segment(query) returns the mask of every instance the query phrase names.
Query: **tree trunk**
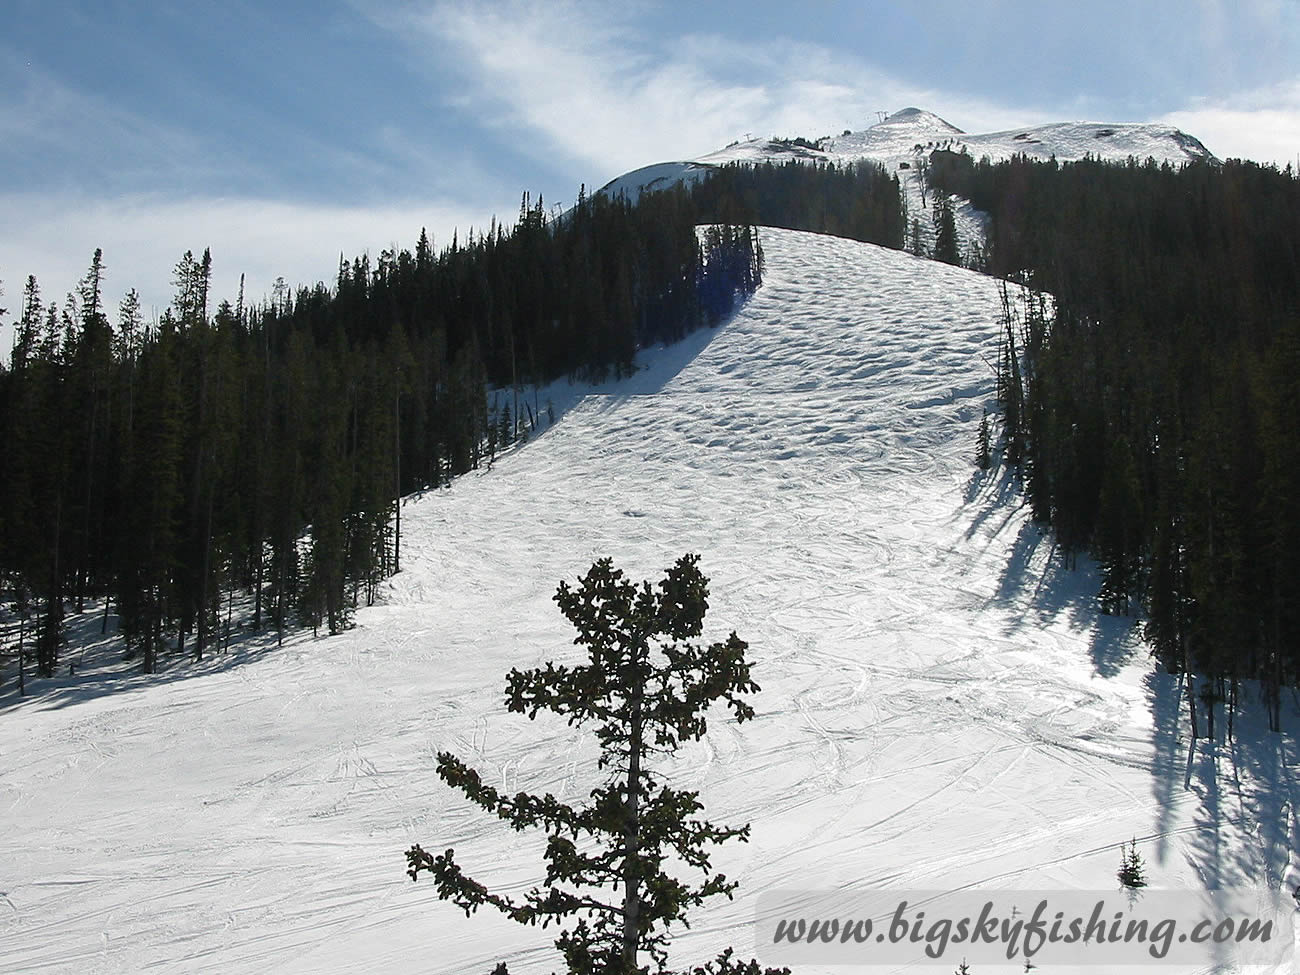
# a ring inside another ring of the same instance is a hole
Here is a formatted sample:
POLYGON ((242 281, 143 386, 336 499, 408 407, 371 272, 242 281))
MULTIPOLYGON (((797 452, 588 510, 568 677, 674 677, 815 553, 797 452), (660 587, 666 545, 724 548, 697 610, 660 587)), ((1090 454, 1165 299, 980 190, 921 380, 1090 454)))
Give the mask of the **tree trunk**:
POLYGON ((57 494, 53 527, 53 557, 49 591, 46 603, 46 613, 37 634, 37 651, 38 673, 45 678, 53 677, 57 663, 58 645, 63 613, 63 597, 61 581, 60 542, 62 519, 62 494, 57 494))
POLYGON ((226 621, 221 650, 225 652, 229 647, 231 637, 233 609, 234 586, 233 581, 231 587, 228 593, 226 621))
POLYGON ((395 424, 395 442, 394 446, 395 464, 395 524, 393 562, 393 574, 400 571, 401 510, 402 489, 401 478, 400 421, 400 391, 395 396, 394 416, 395 424))
POLYGON ((207 601, 211 561, 212 527, 213 507, 215 490, 209 485, 206 514, 198 612, 195 662, 201 661, 207 640, 207 601))
POLYGON ((20 616, 19 636, 18 647, 18 677, 20 697, 25 696, 25 678, 23 665, 24 661, 24 646, 25 624, 28 615, 24 611, 20 616))
POLYGON ((257 563, 255 573, 255 602, 253 628, 255 633, 260 633, 262 628, 262 602, 264 579, 264 557, 262 540, 259 535, 255 543, 257 563))
POLYGON ((147 624, 144 652, 142 664, 144 673, 149 674, 155 673, 158 651, 158 646, 161 641, 161 631, 164 608, 161 591, 156 591, 153 606, 153 618, 147 624))
POLYGON ((1195 688, 1190 670, 1185 670, 1185 692, 1188 703, 1189 716, 1191 725, 1191 742, 1192 748, 1199 736, 1197 713, 1195 702, 1195 688))
POLYGON ((96 448, 98 401, 92 389, 92 402, 89 421, 89 433, 86 454, 86 464, 85 495, 76 574, 76 608, 79 613, 84 612, 85 594, 88 579, 89 541, 93 492, 94 457, 96 448))
POLYGON ((624 856, 622 874, 624 881, 623 922, 623 972, 631 975, 637 971, 637 952, 640 908, 638 868, 635 863, 639 853, 639 801, 643 726, 641 693, 638 689, 629 701, 631 708, 631 721, 629 735, 629 758, 626 806, 624 825, 624 856))

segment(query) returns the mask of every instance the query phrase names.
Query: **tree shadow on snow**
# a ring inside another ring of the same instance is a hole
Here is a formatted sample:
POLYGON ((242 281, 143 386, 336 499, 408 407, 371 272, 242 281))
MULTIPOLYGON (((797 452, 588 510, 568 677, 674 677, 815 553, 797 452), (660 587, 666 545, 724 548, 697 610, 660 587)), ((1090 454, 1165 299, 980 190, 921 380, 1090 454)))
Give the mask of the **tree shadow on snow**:
POLYGON ((592 396, 607 397, 607 403, 601 409, 613 409, 619 404, 633 397, 652 396, 661 392, 710 345, 714 338, 734 320, 748 302, 747 298, 737 303, 733 311, 715 325, 698 328, 677 342, 644 351, 639 355, 638 370, 631 376, 591 391, 592 396))
MULTIPOLYGON (((494 462, 519 450, 547 435, 568 412, 589 399, 599 403, 599 412, 611 410, 632 397, 651 396, 660 392, 690 364, 735 317, 744 306, 748 299, 738 304, 731 314, 714 326, 703 326, 674 343, 641 350, 637 356, 634 373, 620 379, 610 379, 598 384, 561 379, 543 387, 528 387, 520 391, 520 401, 531 405, 538 424, 528 433, 528 438, 497 452, 494 462)), ((502 403, 511 391, 503 390, 496 394, 502 403)))
MULTIPOLYGON (((170 645, 159 654, 156 673, 142 674, 140 658, 123 659, 123 643, 116 630, 117 616, 110 616, 108 633, 101 633, 101 611, 69 614, 65 621, 68 647, 62 652, 53 677, 39 678, 32 663, 25 664, 26 695, 20 696, 15 659, 6 659, 0 686, 0 713, 26 708, 41 710, 57 709, 150 686, 225 672, 256 661, 276 648, 277 638, 274 629, 255 634, 243 629, 232 635, 228 646, 207 648, 203 660, 195 662, 190 648, 180 655, 170 645)), ((304 640, 303 631, 286 631, 285 648, 304 640)))
MULTIPOLYGON (((1215 704, 1214 738, 1200 737, 1192 748, 1190 718, 1181 677, 1164 672, 1154 660, 1142 679, 1151 721, 1150 778, 1154 817, 1149 831, 1135 836, 1142 853, 1170 874, 1191 868, 1203 889, 1249 888, 1283 893, 1284 904, 1300 882, 1300 868, 1291 864, 1293 850, 1300 849, 1300 792, 1295 771, 1300 761, 1295 729, 1300 727, 1300 697, 1291 693, 1285 703, 1282 733, 1269 732, 1257 682, 1243 685, 1231 740, 1226 734, 1228 716, 1223 701, 1215 704)), ((966 486, 966 502, 977 507, 966 537, 998 538, 1003 532, 1015 532, 1008 545, 992 602, 1013 610, 1007 634, 1048 625, 1065 614, 1071 625, 1089 633, 1089 651, 1095 674, 1111 679, 1144 650, 1132 618, 1102 615, 1099 608, 1100 568, 1086 555, 1071 560, 1056 547, 1053 532, 1027 518, 1018 482, 1006 472, 979 472, 966 486)), ((1205 703, 1197 697, 1199 735, 1209 734, 1205 703)), ((1116 849, 1128 836, 1115 836, 1116 849)))
POLYGON ((592 390, 590 395, 611 397, 617 401, 636 396, 652 396, 659 393, 683 371, 712 341, 721 330, 726 326, 734 315, 715 326, 699 328, 674 344, 659 346, 642 354, 638 370, 632 375, 623 379, 592 390))
MULTIPOLYGON (((1214 739, 1200 736, 1191 750, 1191 721, 1181 677, 1154 670, 1143 680, 1152 717, 1153 760, 1151 771, 1156 817, 1150 837, 1137 837, 1152 843, 1157 864, 1182 861, 1192 866, 1204 888, 1253 888, 1289 894, 1300 881, 1300 873, 1290 866, 1291 853, 1300 843, 1296 814, 1300 797, 1294 771, 1300 758, 1294 729, 1300 721, 1300 704, 1293 695, 1283 706, 1283 732, 1270 732, 1256 681, 1243 684, 1232 740, 1227 739, 1225 704, 1216 704, 1214 739)), ((1204 702, 1197 700, 1199 734, 1207 737, 1208 725, 1204 702)))
POLYGON ((1024 503, 1020 488, 1019 478, 1006 465, 999 465, 988 470, 976 469, 968 480, 963 492, 964 503, 967 507, 978 505, 975 515, 965 533, 967 539, 971 539, 995 517, 1002 518, 1002 525, 991 533, 996 536, 1024 503))
POLYGON ((1022 515, 1025 504, 1018 477, 1003 464, 989 471, 978 471, 967 483, 964 494, 967 505, 978 506, 965 534, 968 540, 980 533, 994 539, 1006 531, 1017 531, 993 599, 995 603, 1020 609, 1020 615, 1008 630, 1011 634, 1027 626, 1040 627, 1066 613, 1072 625, 1089 633, 1089 650, 1095 672, 1104 677, 1115 677, 1138 650, 1134 618, 1101 614, 1098 603, 1100 580, 1097 564, 1083 554, 1071 559, 1056 547, 1051 530, 1022 515))
MULTIPOLYGON (((1197 697, 1199 737, 1192 748, 1190 717, 1182 677, 1167 673, 1154 661, 1142 680, 1151 721, 1150 775, 1155 817, 1149 832, 1136 836, 1140 851, 1171 872, 1190 865, 1204 889, 1249 888, 1283 892, 1283 903, 1300 883, 1300 867, 1291 864, 1292 851, 1300 849, 1300 789, 1295 771, 1300 762, 1296 731, 1300 726, 1300 696, 1293 692, 1284 700, 1283 732, 1270 732, 1258 682, 1246 682, 1241 689, 1232 738, 1228 739, 1226 703, 1215 703, 1214 737, 1210 740, 1205 702, 1197 697)), ((1096 675, 1112 678, 1145 649, 1135 631, 1136 619, 1104 615, 1099 610, 1100 571, 1093 559, 1080 555, 1072 561, 1056 547, 1053 532, 1027 518, 1018 479, 1003 468, 972 475, 965 489, 965 503, 976 508, 965 537, 997 538, 1004 532, 1014 532, 992 601, 1014 610, 1008 633, 1046 625, 1066 614, 1072 625, 1089 633, 1089 650, 1096 675)))

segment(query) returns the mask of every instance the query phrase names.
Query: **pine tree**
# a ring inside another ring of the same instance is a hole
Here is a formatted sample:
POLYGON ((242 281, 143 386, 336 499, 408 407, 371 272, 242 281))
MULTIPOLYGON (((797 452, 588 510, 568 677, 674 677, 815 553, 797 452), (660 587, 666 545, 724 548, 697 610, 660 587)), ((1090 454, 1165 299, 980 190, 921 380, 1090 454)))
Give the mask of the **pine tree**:
POLYGON ((101 250, 95 249, 87 275, 79 282, 74 306, 77 310, 73 341, 68 344, 66 358, 65 406, 75 427, 75 445, 71 460, 74 483, 69 483, 67 527, 72 558, 68 567, 71 571, 77 611, 83 611, 88 588, 92 583, 94 554, 102 543, 105 495, 97 476, 109 467, 105 432, 111 412, 110 383, 112 368, 112 329, 102 309, 102 284, 105 271, 101 250))
POLYGON ((983 413, 977 436, 977 445, 975 461, 977 467, 981 470, 988 470, 991 465, 991 434, 987 408, 983 413))
POLYGON ((999 286, 1002 309, 1001 325, 1003 337, 1000 349, 996 381, 998 401, 1003 408, 1003 436, 1006 446, 1006 458, 1013 467, 1019 465, 1024 457, 1026 436, 1025 405, 1025 395, 1020 366, 1020 357, 1016 343, 1015 326, 1017 318, 1005 282, 999 286))
POLYGON ((43 308, 39 286, 35 277, 29 275, 24 290, 21 316, 16 325, 15 341, 11 356, 11 369, 16 372, 38 352, 40 339, 43 308))
POLYGON ((1139 593, 1142 562, 1139 548, 1142 526, 1142 497, 1132 449, 1122 437, 1111 446, 1112 459, 1103 466, 1094 545, 1102 573, 1099 600, 1103 613, 1128 615, 1134 597, 1139 593))
POLYGON ((955 265, 960 264, 960 255, 953 208, 949 199, 945 196, 942 200, 937 201, 934 216, 936 235, 933 256, 935 260, 955 265))
MULTIPOLYGON (((721 827, 694 817, 702 807, 697 792, 671 789, 645 763, 652 755, 670 753, 684 741, 700 740, 707 732, 706 710, 717 700, 732 710, 738 723, 753 718, 754 710, 742 697, 758 690, 745 657, 747 646, 733 631, 727 640, 703 648, 698 642, 708 604, 707 578, 697 569, 698 556, 681 557, 657 585, 633 583, 606 558, 594 563, 575 591, 562 581, 554 599, 578 632, 574 643, 587 649, 588 663, 576 666, 548 664, 544 669, 511 672, 507 679, 506 708, 534 719, 539 710, 552 710, 577 726, 594 722, 603 753, 597 767, 613 770, 605 784, 591 791, 591 805, 572 807, 550 794, 504 796, 449 752, 438 755, 438 776, 479 805, 520 829, 537 826, 548 831, 546 886, 531 889, 520 902, 487 889, 464 874, 451 849, 435 857, 416 845, 406 852, 412 880, 425 870, 432 872, 440 898, 450 900, 469 914, 486 903, 525 925, 581 917, 555 941, 572 975, 630 975, 643 971, 637 953, 649 952, 655 973, 665 971, 669 927, 685 923, 685 910, 717 895, 730 896, 738 884, 711 871, 709 847, 731 839, 747 840, 749 827, 721 827), (700 870, 706 878, 698 886, 682 882, 664 868, 670 856, 700 870), (620 887, 622 896, 602 900, 585 892, 620 887), (598 853, 583 852, 575 841, 588 836, 598 853), (581 894, 563 889, 567 883, 584 889, 581 894)), ((729 951, 702 971, 760 971, 731 962, 729 951)))
POLYGON ((1136 841, 1134 837, 1128 846, 1121 845, 1122 854, 1121 865, 1117 873, 1118 880, 1125 888, 1138 889, 1147 885, 1144 873, 1144 863, 1136 848, 1136 841))
POLYGON ((169 309, 161 319, 159 335, 140 350, 129 419, 123 425, 125 444, 118 480, 120 493, 132 501, 122 514, 118 535, 121 543, 117 555, 117 599, 128 656, 141 655, 144 673, 157 671, 164 632, 175 606, 174 587, 182 493, 180 478, 183 437, 183 395, 175 321, 169 309))

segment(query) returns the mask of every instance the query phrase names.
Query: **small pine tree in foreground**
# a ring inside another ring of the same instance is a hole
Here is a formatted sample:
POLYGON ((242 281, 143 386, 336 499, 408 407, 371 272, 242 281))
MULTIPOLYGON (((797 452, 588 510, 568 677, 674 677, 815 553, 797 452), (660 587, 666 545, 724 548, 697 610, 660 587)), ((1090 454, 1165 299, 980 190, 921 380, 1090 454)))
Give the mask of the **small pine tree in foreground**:
MULTIPOLYGON (((707 730, 705 710, 719 700, 743 723, 755 714, 742 696, 757 691, 745 654, 748 645, 732 632, 727 640, 703 648, 698 642, 707 608, 707 579, 697 567, 697 555, 681 557, 657 585, 633 583, 606 558, 594 564, 575 590, 561 582, 554 600, 579 633, 574 642, 588 651, 586 664, 509 672, 506 693, 507 709, 534 718, 540 709, 552 710, 577 726, 592 723, 602 750, 598 768, 611 770, 606 784, 593 790, 589 806, 571 806, 550 795, 502 795, 451 753, 439 753, 437 775, 486 810, 508 821, 514 828, 539 827, 548 833, 545 886, 533 888, 519 901, 494 892, 464 874, 451 849, 434 857, 415 844, 406 854, 412 880, 427 869, 433 876, 439 895, 470 914, 486 903, 524 925, 575 920, 555 941, 571 975, 634 975, 665 972, 670 925, 686 924, 685 911, 716 895, 731 897, 738 884, 711 870, 709 847, 733 838, 746 841, 750 827, 721 827, 695 817, 702 808, 697 792, 667 788, 645 762, 655 754, 671 753, 682 742, 702 739, 707 730), (686 883, 664 870, 670 856, 704 875, 698 884, 686 883), (616 896, 602 899, 591 892, 611 888, 616 896), (639 964, 638 953, 648 952, 653 965, 639 964)), ((729 948, 716 959, 690 971, 690 975, 787 975, 789 970, 761 969, 756 961, 738 962, 729 948)))
POLYGON ((1133 889, 1144 888, 1147 884, 1144 873, 1144 863, 1136 848, 1136 841, 1134 837, 1129 845, 1121 845, 1122 854, 1121 865, 1117 873, 1117 877, 1122 885, 1127 888, 1133 889))

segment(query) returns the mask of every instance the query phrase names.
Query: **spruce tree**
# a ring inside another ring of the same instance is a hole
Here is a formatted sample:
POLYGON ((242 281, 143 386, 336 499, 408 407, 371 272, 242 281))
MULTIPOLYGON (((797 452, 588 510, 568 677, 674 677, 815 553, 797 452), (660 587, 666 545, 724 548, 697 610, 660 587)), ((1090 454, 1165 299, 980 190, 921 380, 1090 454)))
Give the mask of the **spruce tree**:
POLYGON ((1132 889, 1142 888, 1147 885, 1144 872, 1144 863, 1136 848, 1136 841, 1134 837, 1128 846, 1121 845, 1122 854, 1121 865, 1117 873, 1117 878, 1124 887, 1132 889))
POLYGON ((977 444, 975 461, 977 467, 981 470, 988 470, 991 465, 991 433, 987 410, 984 410, 977 436, 977 444))
POLYGON ((955 265, 961 263, 954 214, 950 200, 946 197, 936 203, 934 218, 936 235, 933 256, 935 260, 955 265))
MULTIPOLYGON (((684 741, 700 740, 707 732, 706 709, 719 700, 741 723, 755 714, 743 696, 757 691, 745 653, 748 645, 733 632, 727 640, 704 647, 699 644, 709 589, 694 554, 681 557, 657 585, 632 583, 607 557, 595 563, 574 589, 562 581, 554 599, 578 632, 574 643, 587 649, 587 663, 509 672, 506 693, 507 709, 534 718, 541 709, 553 711, 575 725, 593 724, 603 752, 597 767, 611 770, 605 784, 593 790, 589 806, 570 806, 551 794, 504 796, 449 752, 438 754, 438 775, 474 802, 519 829, 538 826, 548 832, 545 885, 531 889, 520 901, 492 891, 463 873, 450 848, 436 857, 416 845, 407 852, 410 877, 431 871, 440 896, 470 913, 487 904, 525 925, 577 918, 555 941, 572 975, 632 975, 646 971, 665 972, 669 927, 685 923, 685 911, 716 895, 731 896, 738 884, 711 870, 709 847, 731 839, 747 840, 750 827, 723 827, 695 818, 702 806, 696 792, 669 788, 646 763, 653 755, 670 753, 684 741), (665 869, 669 857, 701 871, 705 878, 697 884, 684 883, 665 869), (599 898, 588 891, 615 888, 615 897, 599 898), (648 969, 637 960, 646 951, 653 961, 648 969)), ((696 972, 760 972, 757 963, 735 963, 729 951, 696 972)))

